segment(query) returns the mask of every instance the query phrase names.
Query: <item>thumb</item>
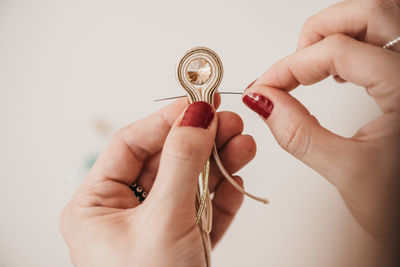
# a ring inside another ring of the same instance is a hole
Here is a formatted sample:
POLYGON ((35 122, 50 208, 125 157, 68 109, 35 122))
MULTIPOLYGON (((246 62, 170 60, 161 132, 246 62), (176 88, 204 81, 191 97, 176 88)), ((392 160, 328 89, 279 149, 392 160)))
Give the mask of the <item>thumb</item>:
POLYGON ((343 153, 349 152, 351 140, 338 136, 322 127, 314 116, 296 99, 286 91, 271 87, 262 85, 255 85, 245 91, 243 98, 244 104, 260 115, 267 124, 279 145, 288 152, 328 179, 334 185, 339 186, 342 175, 338 175, 341 169, 333 166, 343 166, 342 157, 343 153))
POLYGON ((203 171, 206 162, 209 158, 211 153, 215 138, 217 126, 217 121, 214 108, 210 104, 201 101, 190 104, 184 112, 177 118, 166 139, 161 156, 158 173, 148 200, 152 199, 159 203, 162 201, 164 208, 170 208, 175 211, 178 206, 180 210, 191 210, 195 208, 196 188, 199 174, 203 171))

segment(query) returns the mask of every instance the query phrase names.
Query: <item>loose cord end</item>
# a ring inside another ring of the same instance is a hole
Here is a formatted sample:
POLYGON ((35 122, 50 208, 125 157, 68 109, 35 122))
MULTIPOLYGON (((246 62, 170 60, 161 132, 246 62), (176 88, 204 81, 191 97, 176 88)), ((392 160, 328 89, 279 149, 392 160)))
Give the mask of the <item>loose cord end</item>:
POLYGON ((265 198, 258 197, 247 192, 234 180, 226 170, 223 165, 218 153, 216 146, 217 145, 214 145, 213 150, 213 155, 218 167, 220 167, 219 168, 224 176, 234 187, 236 189, 242 193, 255 200, 261 202, 265 204, 269 204, 269 200, 265 198))

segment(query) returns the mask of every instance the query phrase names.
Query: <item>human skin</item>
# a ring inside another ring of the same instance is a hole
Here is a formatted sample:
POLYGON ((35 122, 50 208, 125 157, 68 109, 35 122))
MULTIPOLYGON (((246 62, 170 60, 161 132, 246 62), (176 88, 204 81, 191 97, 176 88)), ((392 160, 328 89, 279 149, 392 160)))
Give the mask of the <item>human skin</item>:
POLYGON ((386 0, 355 0, 338 3, 309 18, 301 31, 296 52, 284 58, 272 66, 245 91, 243 102, 258 113, 269 127, 280 146, 319 173, 335 186, 355 219, 368 233, 387 249, 398 252, 400 240, 400 43, 388 50, 381 47, 386 43, 400 35, 400 1, 386 0), (334 76, 337 80, 350 82, 365 88, 368 94, 375 99, 382 113, 379 117, 363 126, 350 138, 341 137, 322 127, 317 120, 302 104, 288 93, 300 85, 312 85, 330 76, 334 76))
MULTIPOLYGON (((244 99, 248 105, 259 105, 258 109, 280 145, 290 153, 321 174, 336 187, 355 218, 370 234, 389 248, 394 249, 398 240, 399 227, 400 121, 399 113, 400 95, 400 46, 387 50, 380 47, 400 34, 399 1, 358 0, 340 3, 321 12, 307 21, 299 38, 298 51, 276 63, 245 91, 244 99), (343 138, 323 128, 301 103, 288 93, 300 84, 309 85, 331 76, 366 87, 367 91, 376 101, 382 112, 382 116, 362 127, 352 138, 343 138)), ((60 219, 60 228, 70 250, 72 262, 78 266, 205 266, 200 233, 194 222, 194 203, 197 176, 210 154, 214 138, 218 144, 223 162, 230 173, 234 173, 254 157, 256 148, 252 138, 241 134, 243 125, 239 117, 230 112, 218 113, 206 130, 200 127, 181 126, 182 116, 187 104, 186 100, 179 100, 158 112, 119 131, 99 158, 86 179, 65 208, 60 219), (136 181, 150 194, 143 204, 139 204, 128 186, 136 181)), ((214 220, 211 236, 214 245, 220 239, 232 220, 242 201, 243 195, 235 190, 213 166, 210 187, 213 192, 214 220)), ((240 177, 235 177, 237 182, 242 183, 240 177)))
MULTIPOLYGON (((207 110, 190 108, 186 99, 181 99, 167 106, 150 116, 121 129, 112 139, 108 146, 96 162, 89 174, 63 211, 60 220, 60 229, 69 248, 72 261, 75 266, 205 266, 205 259, 201 236, 195 220, 195 202, 197 178, 210 154, 215 139, 222 160, 227 170, 231 173, 238 171, 255 156, 256 146, 251 136, 242 135, 243 123, 239 116, 231 112, 220 112, 215 115, 210 124, 207 110), (150 194, 141 205, 128 185, 135 182, 142 186, 150 194)), ((214 193, 212 201, 214 218, 211 239, 213 246, 218 242, 231 222, 243 200, 243 194, 234 189, 222 176, 212 162, 210 178, 210 191, 214 193)), ((235 181, 242 185, 242 178, 235 176, 235 181)), ((203 107, 209 106, 214 113, 214 108, 205 103, 203 107)))

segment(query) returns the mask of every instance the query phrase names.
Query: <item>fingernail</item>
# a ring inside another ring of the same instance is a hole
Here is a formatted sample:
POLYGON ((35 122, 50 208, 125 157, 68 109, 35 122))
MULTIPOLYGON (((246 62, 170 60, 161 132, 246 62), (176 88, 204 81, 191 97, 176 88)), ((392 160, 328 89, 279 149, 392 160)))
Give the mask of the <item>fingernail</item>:
POLYGON ((251 93, 245 95, 242 100, 246 106, 247 106, 254 111, 260 115, 265 119, 267 119, 271 114, 274 107, 273 103, 267 98, 261 95, 253 93, 251 93))
POLYGON ((183 118, 181 122, 181 126, 200 127, 205 129, 209 128, 208 127, 211 123, 214 117, 214 110, 211 106, 211 105, 206 102, 202 101, 198 101, 200 102, 195 102, 189 105, 184 114, 183 118))
POLYGON ((245 89, 245 90, 249 88, 255 83, 257 79, 255 80, 248 85, 245 89))

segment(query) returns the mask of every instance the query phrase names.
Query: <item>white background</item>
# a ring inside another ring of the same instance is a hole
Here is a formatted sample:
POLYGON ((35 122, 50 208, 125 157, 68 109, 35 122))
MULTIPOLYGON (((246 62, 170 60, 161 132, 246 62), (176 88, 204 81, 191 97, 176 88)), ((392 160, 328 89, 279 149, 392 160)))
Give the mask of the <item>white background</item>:
MULTIPOLYGON (((24 267, 29 266, 71 266, 67 248, 58 230, 57 222, 60 211, 84 177, 86 161, 101 151, 111 133, 121 127, 153 112, 167 103, 154 103, 152 99, 183 94, 175 79, 175 64, 184 51, 194 46, 204 45, 216 50, 224 62, 225 75, 220 91, 241 91, 278 59, 293 52, 302 25, 309 16, 334 2, 329 0, 231 1, 96 1, 12 1, 0 0, 0 244, 0 266, 24 267), (95 124, 109 124, 111 131, 102 135, 97 132, 95 124)), ((256 115, 242 105, 240 96, 223 96, 221 109, 235 111, 245 119, 245 132, 254 136, 258 145, 258 153, 254 161, 239 173, 245 180, 246 187, 250 192, 268 197, 272 203, 268 206, 246 199, 232 226, 213 254, 214 266, 298 266, 302 267, 335 266, 368 266, 373 248, 370 240, 353 220, 335 189, 319 175, 289 155, 278 147, 268 129, 256 115)), ((379 115, 378 109, 362 88, 358 88, 350 84, 340 85, 329 79, 314 86, 297 88, 292 94, 305 104, 324 126, 341 135, 350 136, 364 123, 379 115)))

